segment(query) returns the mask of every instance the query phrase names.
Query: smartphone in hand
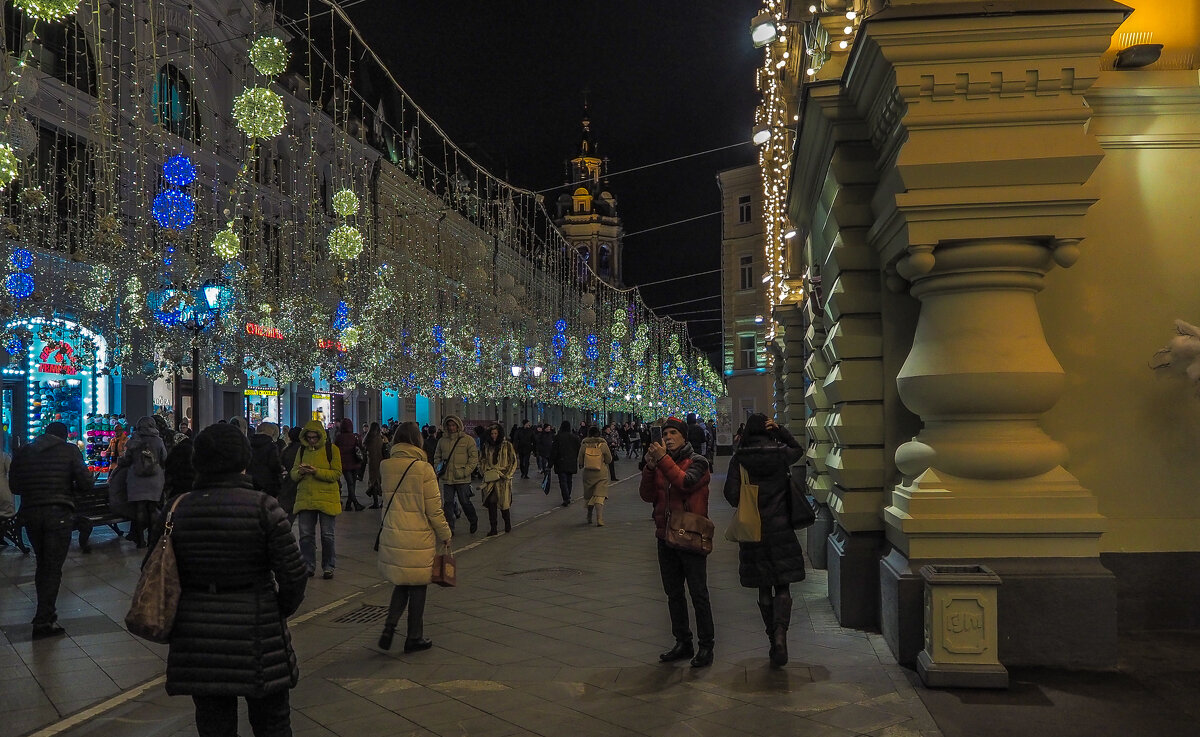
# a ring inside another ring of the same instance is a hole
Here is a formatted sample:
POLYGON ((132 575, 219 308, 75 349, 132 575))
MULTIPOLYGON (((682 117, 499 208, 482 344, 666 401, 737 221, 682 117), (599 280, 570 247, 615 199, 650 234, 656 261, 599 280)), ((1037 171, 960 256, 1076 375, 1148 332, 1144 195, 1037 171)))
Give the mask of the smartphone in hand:
POLYGON ((652 443, 662 443, 663 437, 662 426, 652 426, 650 429, 650 437, 652 443))

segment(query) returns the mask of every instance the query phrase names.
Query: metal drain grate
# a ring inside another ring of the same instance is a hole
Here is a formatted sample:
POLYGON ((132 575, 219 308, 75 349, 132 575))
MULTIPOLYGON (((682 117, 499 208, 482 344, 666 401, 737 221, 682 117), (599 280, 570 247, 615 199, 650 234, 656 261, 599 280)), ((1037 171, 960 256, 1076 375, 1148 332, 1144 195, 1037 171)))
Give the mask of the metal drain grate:
POLYGON ((389 610, 389 606, 368 605, 364 605, 332 620, 333 623, 340 624, 365 624, 384 620, 389 610))
POLYGON ((541 580, 574 576, 578 576, 583 574, 583 570, 565 567, 545 567, 518 571, 514 571, 505 575, 510 576, 519 576, 537 580, 541 580))

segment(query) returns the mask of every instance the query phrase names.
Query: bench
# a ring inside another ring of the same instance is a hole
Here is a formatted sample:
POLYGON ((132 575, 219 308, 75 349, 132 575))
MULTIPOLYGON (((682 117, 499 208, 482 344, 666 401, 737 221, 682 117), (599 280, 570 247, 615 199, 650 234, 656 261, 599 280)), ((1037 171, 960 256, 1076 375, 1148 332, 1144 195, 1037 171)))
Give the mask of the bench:
MULTIPOLYGON (((109 488, 107 483, 97 483, 91 489, 75 498, 75 516, 85 518, 93 525, 108 525, 120 538, 125 535, 119 527, 117 523, 130 521, 127 516, 114 512, 109 506, 109 488)), ((86 547, 86 542, 91 529, 80 530, 80 541, 81 547, 86 547)))

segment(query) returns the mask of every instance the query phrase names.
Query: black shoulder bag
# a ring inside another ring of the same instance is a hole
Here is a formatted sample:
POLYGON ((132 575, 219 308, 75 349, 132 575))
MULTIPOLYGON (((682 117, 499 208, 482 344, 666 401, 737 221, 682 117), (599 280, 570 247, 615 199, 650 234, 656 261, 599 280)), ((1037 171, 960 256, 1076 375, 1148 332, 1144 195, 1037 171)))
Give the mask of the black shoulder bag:
POLYGON ((457 446, 462 439, 461 435, 454 443, 450 452, 436 470, 436 474, 439 479, 444 475, 449 463, 452 459, 457 446))
POLYGON ((380 527, 374 542, 374 550, 378 552, 380 545, 381 533, 386 520, 387 515, 390 510, 390 507, 399 489, 408 473, 418 460, 413 460, 403 473, 386 506, 381 518, 380 527))

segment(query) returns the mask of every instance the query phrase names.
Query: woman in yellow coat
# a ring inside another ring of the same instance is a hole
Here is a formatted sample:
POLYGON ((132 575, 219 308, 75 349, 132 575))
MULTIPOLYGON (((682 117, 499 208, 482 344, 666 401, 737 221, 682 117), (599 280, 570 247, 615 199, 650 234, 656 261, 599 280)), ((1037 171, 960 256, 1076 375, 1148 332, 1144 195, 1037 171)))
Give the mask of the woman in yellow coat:
POLYGON ((512 495, 512 482, 518 463, 518 458, 513 444, 505 437, 502 426, 493 423, 488 429, 480 452, 479 469, 483 476, 481 491, 484 506, 488 509, 490 525, 489 537, 497 534, 497 511, 499 508, 504 520, 504 532, 511 532, 511 519, 510 510, 512 495))
POLYGON ((390 458, 379 463, 384 510, 379 534, 378 567, 382 575, 394 585, 389 610, 378 646, 385 650, 390 649, 396 627, 407 606, 408 612, 408 628, 404 648, 405 653, 428 649, 433 643, 423 636, 423 613, 437 545, 441 543, 449 544, 452 534, 444 514, 437 476, 423 449, 420 431, 416 422, 407 422, 400 425, 393 436, 390 458))
POLYGON ((332 445, 320 421, 312 420, 305 424, 301 433, 301 447, 290 470, 290 477, 297 485, 294 509, 299 520, 301 553, 311 577, 315 572, 315 529, 319 521, 321 531, 322 566, 324 579, 332 579, 336 565, 335 542, 335 517, 342 511, 340 485, 342 470, 340 454, 332 445))

